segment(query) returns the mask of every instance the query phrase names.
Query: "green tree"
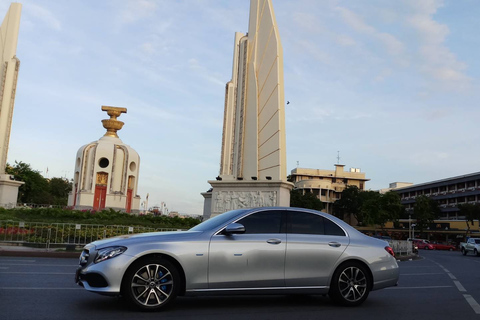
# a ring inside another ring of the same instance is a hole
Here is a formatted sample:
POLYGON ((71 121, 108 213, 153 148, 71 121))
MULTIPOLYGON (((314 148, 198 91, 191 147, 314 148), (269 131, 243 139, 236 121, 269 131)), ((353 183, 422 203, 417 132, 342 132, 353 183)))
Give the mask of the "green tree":
POLYGON ((375 191, 362 191, 354 186, 348 186, 342 193, 341 199, 340 199, 334 203, 334 215, 342 219, 349 214, 353 215, 358 222, 359 225, 379 225, 383 227, 387 221, 397 222, 404 209, 401 204, 400 197, 396 192, 390 191, 385 194, 381 194, 375 191))
POLYGON ((61 178, 57 178, 47 179, 42 176, 39 171, 32 169, 30 165, 22 162, 15 161, 15 165, 12 166, 7 163, 6 172, 14 176, 16 180, 23 181, 24 183, 19 189, 18 202, 23 203, 58 205, 67 205, 68 198, 68 194, 71 189, 71 184, 67 179, 61 178))
POLYGON ((49 180, 49 190, 51 197, 49 204, 60 205, 67 206, 68 196, 69 193, 72 189, 72 183, 67 180, 68 179, 62 178, 53 178, 49 180))
POLYGON ((393 191, 389 191, 381 196, 381 202, 382 214, 375 223, 383 227, 385 223, 389 221, 396 222, 401 217, 405 210, 404 206, 401 204, 401 200, 400 196, 397 192, 393 191))
POLYGON ((414 206, 414 217, 416 220, 416 226, 421 232, 428 227, 429 224, 434 222, 434 219, 438 218, 440 214, 440 210, 436 201, 425 196, 422 195, 417 197, 414 206))
POLYGON ((312 193, 306 191, 304 195, 302 191, 303 190, 295 189, 291 191, 290 196, 290 206, 293 207, 306 208, 308 209, 321 210, 324 208, 322 203, 320 199, 316 198, 318 197, 312 193))
POLYGON ((364 191, 360 193, 360 213, 357 219, 360 224, 367 225, 380 224, 379 221, 383 222, 383 218, 384 214, 381 205, 381 194, 377 192, 373 191, 364 191))
POLYGON ((32 169, 29 164, 24 163, 15 161, 15 165, 11 166, 7 163, 6 172, 14 176, 16 180, 23 181, 24 183, 19 189, 18 201, 24 203, 49 204, 50 200, 50 195, 48 191, 49 187, 47 179, 42 176, 39 171, 32 169))
POLYGON ((359 221, 363 220, 363 217, 361 217, 360 207, 361 207, 360 189, 355 186, 347 186, 341 194, 341 198, 334 203, 333 208, 334 215, 340 219, 344 219, 348 215, 352 215, 359 221))
POLYGON ((467 227, 466 235, 467 237, 470 232, 470 224, 472 225, 474 224, 474 220, 480 220, 480 205, 476 204, 471 204, 465 203, 467 204, 461 204, 458 206, 460 215, 465 216, 465 219, 467 227))

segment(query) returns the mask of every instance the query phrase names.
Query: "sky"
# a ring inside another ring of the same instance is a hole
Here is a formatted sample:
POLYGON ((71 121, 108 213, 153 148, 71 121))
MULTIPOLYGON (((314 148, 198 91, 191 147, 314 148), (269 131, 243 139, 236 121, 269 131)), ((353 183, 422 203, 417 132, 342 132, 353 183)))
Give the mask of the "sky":
MULTIPOLYGON (((8 158, 8 162, 22 161, 49 178, 58 177, 73 179, 76 153, 81 146, 101 138, 105 132, 100 120, 108 118, 101 105, 123 107, 129 110, 118 119, 126 123, 118 134, 121 140, 136 150, 141 157, 138 195, 143 199, 149 194, 149 207, 165 202, 170 211, 199 216, 203 211, 203 193, 210 188, 207 180, 214 180, 219 173, 225 91, 225 84, 231 79, 234 37, 235 32, 248 32, 249 0, 67 0, 24 0, 17 51, 20 66, 8 158)), ((423 183, 479 171, 480 102, 480 19, 480 7, 476 0, 405 0, 393 1, 375 0, 353 1, 331 0, 272 0, 283 47, 284 63, 285 107, 288 174, 295 167, 333 170, 338 156, 346 168, 360 168, 369 180, 365 188, 375 190, 386 188, 392 182, 423 183)), ((11 2, 0 0, 0 16, 5 15, 11 2)))

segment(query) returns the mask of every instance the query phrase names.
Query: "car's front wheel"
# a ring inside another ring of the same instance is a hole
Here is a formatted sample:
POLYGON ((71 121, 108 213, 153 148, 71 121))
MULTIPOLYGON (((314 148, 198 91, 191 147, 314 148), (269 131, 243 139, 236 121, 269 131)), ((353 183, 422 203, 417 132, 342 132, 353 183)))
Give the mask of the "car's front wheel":
POLYGON ((134 306, 145 311, 151 311, 160 309, 165 307, 174 301, 179 291, 180 283, 180 279, 179 274, 175 266, 169 261, 163 258, 153 258, 153 257, 140 260, 132 264, 125 274, 122 284, 122 295, 134 306))
POLYGON ((332 278, 329 294, 333 301, 346 306, 357 306, 363 303, 367 298, 371 289, 369 274, 365 266, 357 262, 347 262, 338 267, 332 278))
POLYGON ((464 255, 468 254, 467 253, 466 249, 462 247, 461 249, 461 253, 464 255))

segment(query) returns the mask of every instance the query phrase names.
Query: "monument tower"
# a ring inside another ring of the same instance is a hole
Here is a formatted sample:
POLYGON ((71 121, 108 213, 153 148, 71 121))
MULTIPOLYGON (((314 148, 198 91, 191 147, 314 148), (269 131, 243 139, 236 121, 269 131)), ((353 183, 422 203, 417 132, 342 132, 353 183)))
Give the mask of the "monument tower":
POLYGON ((80 210, 85 209, 101 210, 105 208, 128 212, 139 212, 140 198, 137 193, 140 159, 138 153, 132 148, 121 141, 116 132, 123 127, 124 123, 116 119, 122 114, 127 112, 126 108, 102 106, 102 111, 106 111, 110 118, 101 121, 107 131, 103 137, 96 141, 83 146, 77 152, 74 175, 73 189, 68 198, 68 205, 80 210))
POLYGON ((18 73, 20 62, 16 56, 16 52, 22 6, 18 3, 12 3, 0 27, 0 110, 0 207, 4 207, 8 208, 16 206, 18 195, 18 189, 24 182, 14 181, 14 177, 5 173, 9 143, 12 121, 14 106, 18 73))
POLYGON ((251 0, 248 34, 236 33, 235 37, 232 79, 226 85, 226 90, 220 173, 216 180, 210 182, 213 191, 201 194, 205 197, 204 212, 205 219, 233 209, 263 206, 289 206, 292 184, 286 181, 286 151, 283 67, 283 51, 271 0, 251 0))

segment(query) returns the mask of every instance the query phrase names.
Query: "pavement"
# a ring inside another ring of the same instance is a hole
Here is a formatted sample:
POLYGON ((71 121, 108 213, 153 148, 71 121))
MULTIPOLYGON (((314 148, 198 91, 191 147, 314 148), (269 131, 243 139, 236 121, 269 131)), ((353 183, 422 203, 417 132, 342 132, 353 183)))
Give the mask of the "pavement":
POLYGON ((64 248, 41 248, 31 247, 19 245, 0 244, 0 256, 30 257, 40 257, 63 258, 79 258, 81 251, 71 251, 64 248))

